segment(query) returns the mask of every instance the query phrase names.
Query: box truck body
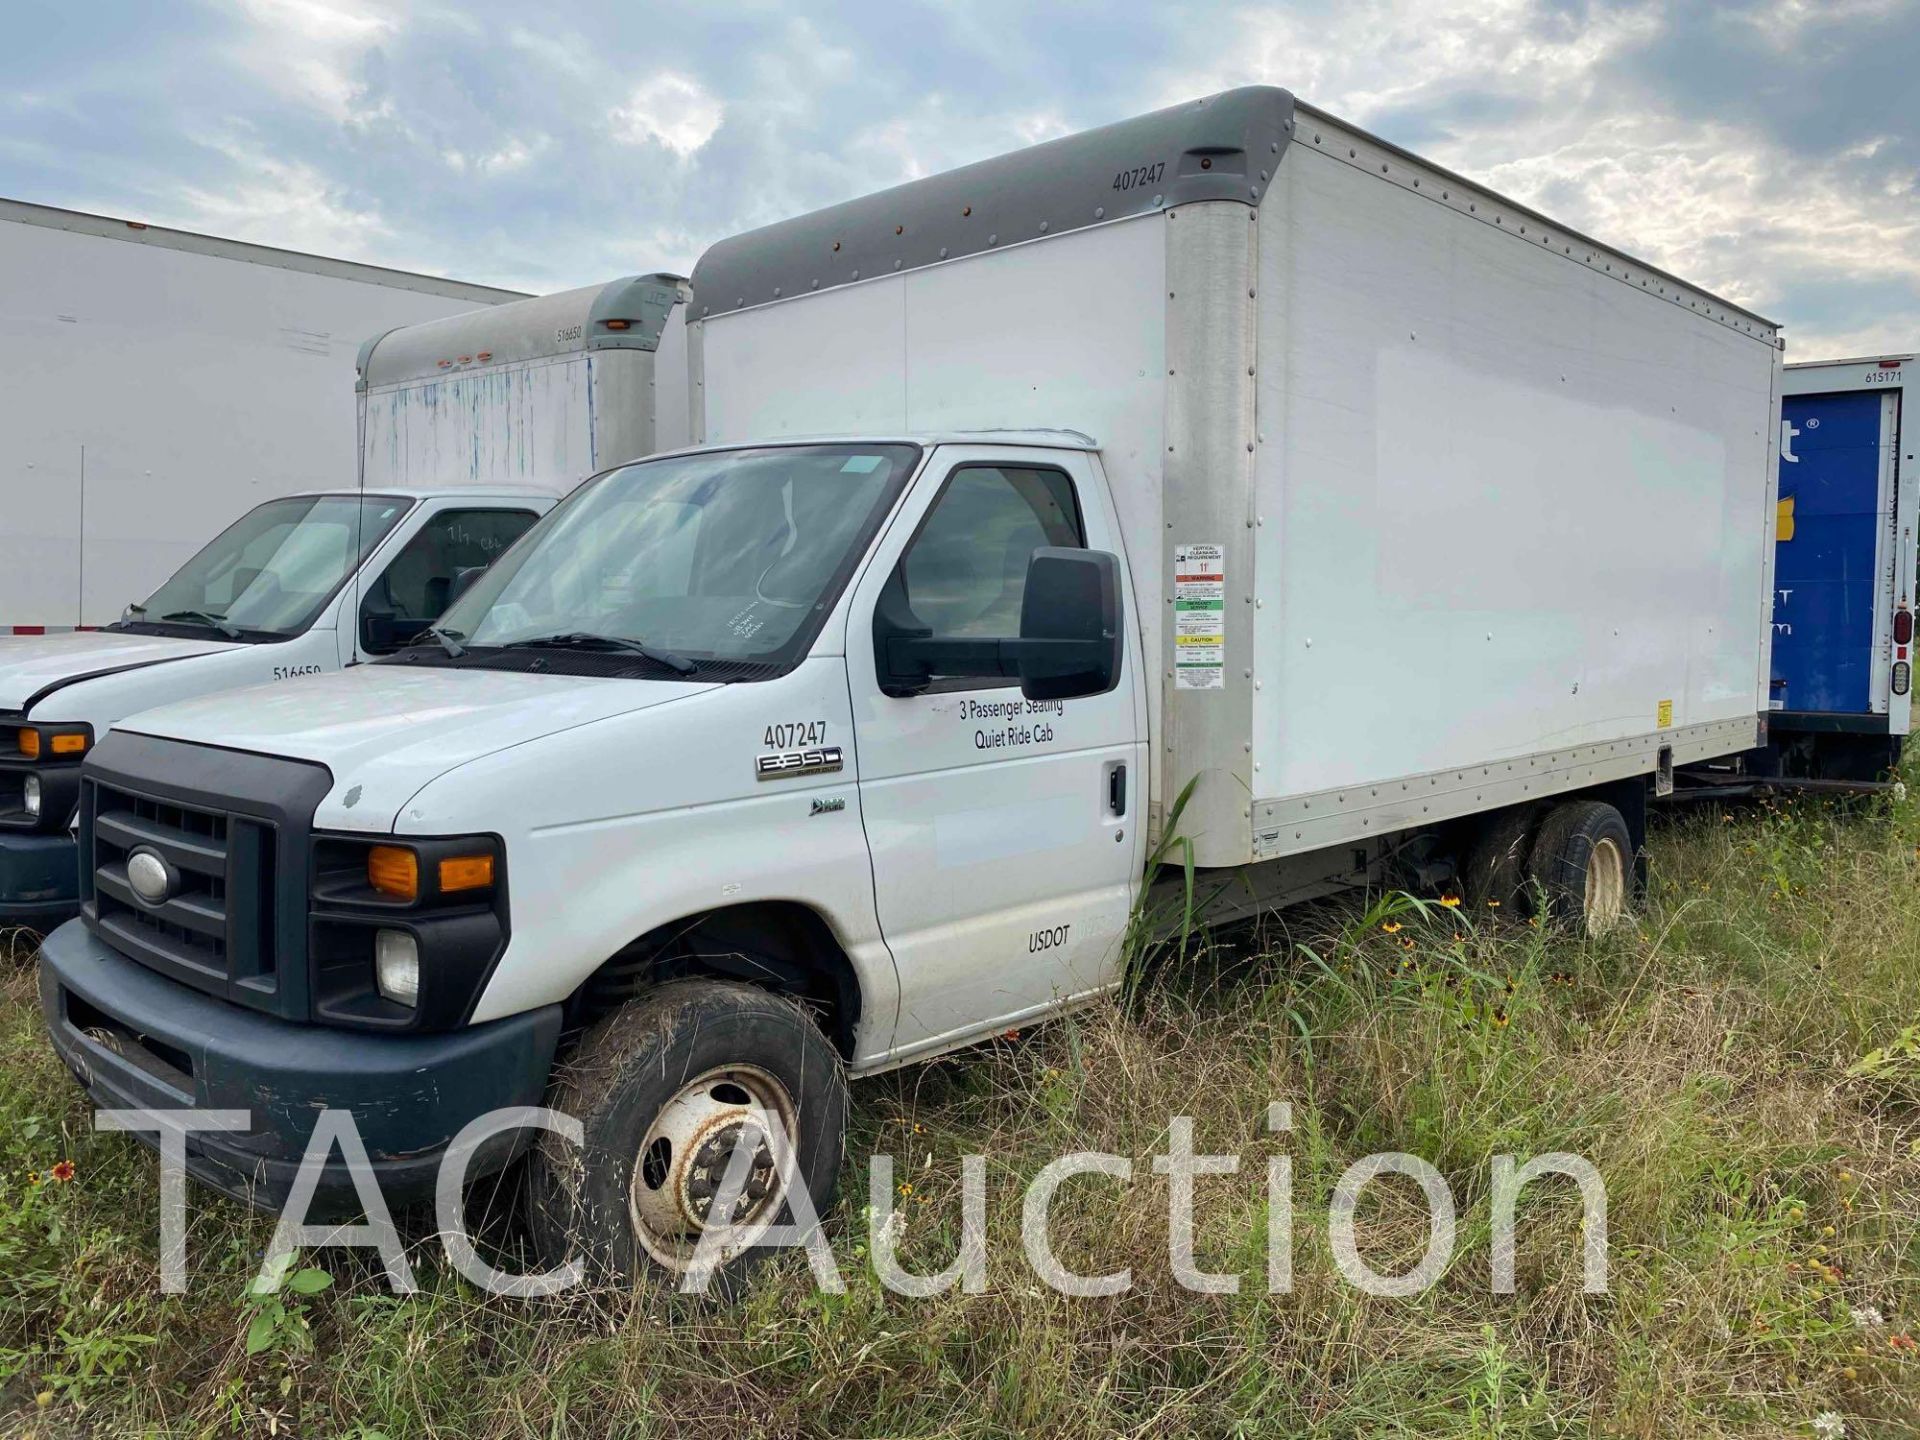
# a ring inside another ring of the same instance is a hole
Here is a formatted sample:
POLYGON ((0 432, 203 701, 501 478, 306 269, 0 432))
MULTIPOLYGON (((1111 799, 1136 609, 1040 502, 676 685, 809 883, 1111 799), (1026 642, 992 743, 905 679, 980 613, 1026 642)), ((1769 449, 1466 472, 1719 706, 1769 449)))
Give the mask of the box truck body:
POLYGON ((235 516, 276 495, 354 485, 355 469, 352 365, 361 341, 378 331, 522 298, 517 293, 12 201, 0 201, 0 345, 9 379, 0 396, 0 464, 6 479, 9 518, 0 529, 0 634, 100 625, 153 589, 235 516))
MULTIPOLYGON (((721 242, 696 267, 688 338, 697 447, 611 470, 573 492, 442 618, 460 649, 431 645, 291 691, 214 696, 133 717, 90 755, 81 774, 82 917, 46 939, 40 989, 52 1043, 103 1104, 264 1093, 273 1115, 244 1136, 189 1139, 191 1172, 263 1204, 287 1194, 315 1112, 353 1107, 376 1174, 395 1196, 427 1192, 451 1137, 494 1107, 547 1103, 581 1122, 581 1145, 538 1139, 530 1214, 543 1247, 625 1274, 653 1265, 684 1276, 749 1260, 797 1184, 823 1204, 837 1172, 846 1101, 843 1078, 955 1048, 1118 985, 1155 832, 1231 878, 1206 890, 1230 914, 1355 885, 1448 886, 1469 904, 1514 903, 1536 881, 1553 913, 1602 929, 1627 903, 1644 800, 1678 762, 1751 749, 1766 688, 1779 353, 1772 325, 1267 90, 1251 88, 1073 137, 721 242), (291 917, 277 948, 230 919, 220 958, 145 918, 116 887, 132 843, 114 816, 151 812, 161 848, 206 816, 255 815, 271 800, 281 852, 273 878, 246 869, 246 837, 229 842, 223 914, 291 917), (87 1029, 95 1016, 161 1047, 128 1059, 87 1029), (181 1035, 203 1035, 190 1076, 163 1071, 181 1035)), ((468 1173, 500 1165, 533 1137, 504 1135, 468 1173)), ((329 1165, 319 1192, 351 1206, 351 1177, 329 1165)))
POLYGON ((1303 106, 1296 117, 1251 118, 1229 154, 1167 157, 1161 136, 1129 136, 1062 172, 1043 147, 715 245, 695 272, 695 345, 709 444, 798 433, 1067 426, 1094 437, 1120 509, 1147 655, 1156 807, 1201 777, 1186 817, 1201 864, 1224 865, 1331 845, 1505 802, 1737 751, 1752 745, 1765 696, 1772 438, 1779 356, 1775 326, 1303 106))
POLYGON ((652 273, 390 331, 366 341, 357 362, 362 482, 368 485, 473 483, 533 485, 560 494, 599 469, 689 442, 684 279, 652 273))
POLYGON ((1784 370, 1779 463, 1779 509, 1773 594, 1769 737, 1776 760, 1788 773, 1838 779, 1870 779, 1895 763, 1911 722, 1912 635, 1916 553, 1913 440, 1903 435, 1903 396, 1920 361, 1910 355, 1788 365, 1784 370))

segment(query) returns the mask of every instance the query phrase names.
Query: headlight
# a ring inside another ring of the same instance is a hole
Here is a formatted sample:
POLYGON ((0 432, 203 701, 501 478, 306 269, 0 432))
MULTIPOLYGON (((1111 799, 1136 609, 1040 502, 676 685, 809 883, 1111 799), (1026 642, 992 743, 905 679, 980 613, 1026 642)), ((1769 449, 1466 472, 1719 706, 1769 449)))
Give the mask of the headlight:
POLYGON ((406 932, 393 930, 379 930, 375 938, 375 964, 376 984, 380 994, 388 1000, 411 1007, 418 1004, 420 973, 418 945, 414 936, 406 932))
POLYGON ((24 777, 23 788, 23 810, 30 819, 39 819, 42 807, 42 795, 41 780, 38 775, 29 774, 24 777))

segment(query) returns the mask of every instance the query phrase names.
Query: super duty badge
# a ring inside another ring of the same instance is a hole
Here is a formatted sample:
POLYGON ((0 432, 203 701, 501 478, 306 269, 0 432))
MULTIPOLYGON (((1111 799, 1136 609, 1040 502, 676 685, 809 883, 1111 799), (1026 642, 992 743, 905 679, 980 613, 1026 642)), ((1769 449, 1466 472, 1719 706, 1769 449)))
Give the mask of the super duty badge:
POLYGON ((820 747, 763 755, 756 758, 756 776, 762 780, 785 778, 840 771, 843 767, 842 747, 837 746, 820 747))

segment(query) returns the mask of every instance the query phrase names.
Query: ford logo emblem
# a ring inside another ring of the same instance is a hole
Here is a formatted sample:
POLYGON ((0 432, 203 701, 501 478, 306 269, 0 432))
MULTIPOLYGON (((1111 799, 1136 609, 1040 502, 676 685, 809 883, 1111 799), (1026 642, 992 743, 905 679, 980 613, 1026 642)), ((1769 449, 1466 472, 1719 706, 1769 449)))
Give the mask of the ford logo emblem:
POLYGON ((173 869, 164 858, 151 849, 142 847, 134 851, 128 858, 126 867, 128 883, 138 898, 148 906, 159 906, 169 899, 175 887, 176 879, 173 869))

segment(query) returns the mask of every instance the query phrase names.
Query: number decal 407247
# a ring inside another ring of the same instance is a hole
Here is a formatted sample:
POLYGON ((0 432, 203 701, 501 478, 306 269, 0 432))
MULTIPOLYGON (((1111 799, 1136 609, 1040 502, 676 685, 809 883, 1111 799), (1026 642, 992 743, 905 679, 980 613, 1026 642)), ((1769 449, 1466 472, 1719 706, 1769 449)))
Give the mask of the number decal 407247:
POLYGON ((821 719, 799 722, 777 722, 767 726, 763 739, 763 745, 770 749, 786 749, 795 747, 820 745, 826 740, 827 722, 821 719))
POLYGON ((1150 164, 1123 170, 1117 173, 1112 186, 1116 190, 1127 191, 1142 185, 1158 183, 1164 174, 1165 162, 1161 161, 1150 164))

